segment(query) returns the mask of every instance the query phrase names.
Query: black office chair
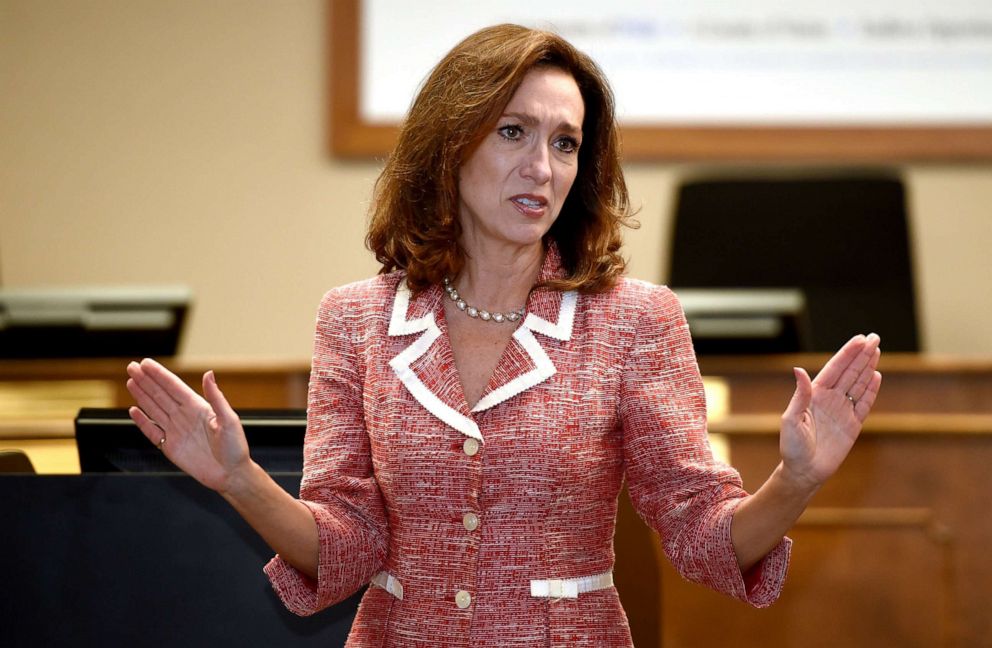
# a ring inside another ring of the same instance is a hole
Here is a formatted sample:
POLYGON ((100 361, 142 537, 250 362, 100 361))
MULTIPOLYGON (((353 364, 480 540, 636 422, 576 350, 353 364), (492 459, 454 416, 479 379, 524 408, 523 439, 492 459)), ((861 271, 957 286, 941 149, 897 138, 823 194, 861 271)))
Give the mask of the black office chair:
POLYGON ((919 347, 909 230, 902 182, 892 175, 870 174, 862 176, 812 177, 780 179, 758 178, 726 178, 688 181, 680 187, 676 205, 669 283, 677 293, 679 288, 800 288, 805 296, 805 330, 800 351, 826 352, 835 350, 855 333, 878 332, 887 351, 917 351, 919 347))

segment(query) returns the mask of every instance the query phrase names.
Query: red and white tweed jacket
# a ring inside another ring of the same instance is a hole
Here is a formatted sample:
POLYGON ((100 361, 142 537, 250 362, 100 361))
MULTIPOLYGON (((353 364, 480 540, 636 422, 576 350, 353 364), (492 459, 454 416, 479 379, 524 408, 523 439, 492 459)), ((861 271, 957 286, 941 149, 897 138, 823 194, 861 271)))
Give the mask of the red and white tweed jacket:
MULTIPOLYGON (((704 395, 685 320, 677 300, 668 289, 625 278, 610 292, 590 296, 539 290, 530 296, 527 316, 502 357, 481 401, 468 409, 449 346, 440 286, 412 298, 399 272, 329 291, 320 306, 310 387, 304 477, 300 495, 317 519, 320 539, 319 576, 314 583, 276 556, 265 568, 276 591, 290 611, 307 616, 343 599, 374 579, 363 599, 346 646, 353 648, 465 646, 503 648, 512 646, 631 647, 626 618, 608 575, 614 563, 613 540, 618 495, 625 475, 635 508, 660 535, 669 558, 684 576, 758 606, 770 605, 779 595, 787 569, 790 541, 786 539, 743 579, 730 540, 731 516, 744 494, 737 471, 714 460, 707 442, 704 395), (574 579, 598 575, 595 591, 577 593, 574 579)), ((543 278, 559 274, 561 263, 552 248, 542 270, 543 278)))

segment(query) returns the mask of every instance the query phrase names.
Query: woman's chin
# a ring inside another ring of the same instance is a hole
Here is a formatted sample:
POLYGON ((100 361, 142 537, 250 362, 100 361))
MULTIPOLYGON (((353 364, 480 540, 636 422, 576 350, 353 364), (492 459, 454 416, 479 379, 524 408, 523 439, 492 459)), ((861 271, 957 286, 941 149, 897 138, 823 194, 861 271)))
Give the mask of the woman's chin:
POLYGON ((470 236, 463 237, 463 243, 469 253, 476 246, 484 248, 499 247, 511 247, 524 248, 541 246, 549 228, 545 226, 535 226, 515 228, 511 231, 495 232, 490 235, 484 234, 476 237, 470 236))
POLYGON ((516 227, 511 234, 512 238, 522 245, 536 245, 542 243, 546 235, 549 231, 552 223, 545 220, 527 223, 523 223, 516 227))

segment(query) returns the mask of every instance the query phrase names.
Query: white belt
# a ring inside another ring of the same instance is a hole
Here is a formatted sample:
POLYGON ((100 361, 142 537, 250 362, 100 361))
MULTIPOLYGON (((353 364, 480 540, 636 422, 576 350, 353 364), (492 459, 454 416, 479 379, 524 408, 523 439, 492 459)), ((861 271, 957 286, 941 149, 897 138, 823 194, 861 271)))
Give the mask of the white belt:
POLYGON ((579 594, 586 593, 608 588, 614 586, 612 570, 596 575, 566 579, 530 580, 531 596, 536 597, 560 599, 565 598, 577 598, 579 594))
POLYGON ((378 586, 390 593, 398 599, 403 600, 403 589, 402 585, 396 577, 385 571, 379 571, 371 580, 371 584, 378 586))
MULTIPOLYGON (((579 594, 591 592, 612 587, 614 584, 612 570, 596 575, 566 579, 530 580, 531 597, 562 599, 567 598, 576 599, 579 594)), ((371 580, 371 584, 380 587, 399 599, 403 600, 403 586, 396 577, 385 571, 380 571, 371 580)))

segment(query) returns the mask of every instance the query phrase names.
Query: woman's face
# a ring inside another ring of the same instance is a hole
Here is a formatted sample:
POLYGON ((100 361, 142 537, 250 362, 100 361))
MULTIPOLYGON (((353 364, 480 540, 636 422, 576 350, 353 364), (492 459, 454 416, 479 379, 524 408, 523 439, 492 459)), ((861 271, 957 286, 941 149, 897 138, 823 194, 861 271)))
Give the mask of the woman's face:
POLYGON ((562 69, 543 67, 529 71, 494 127, 459 169, 460 220, 463 231, 462 243, 468 253, 494 246, 526 247, 538 244, 558 216, 576 176, 578 168, 578 148, 581 143, 584 105, 580 91, 573 77, 562 69))

